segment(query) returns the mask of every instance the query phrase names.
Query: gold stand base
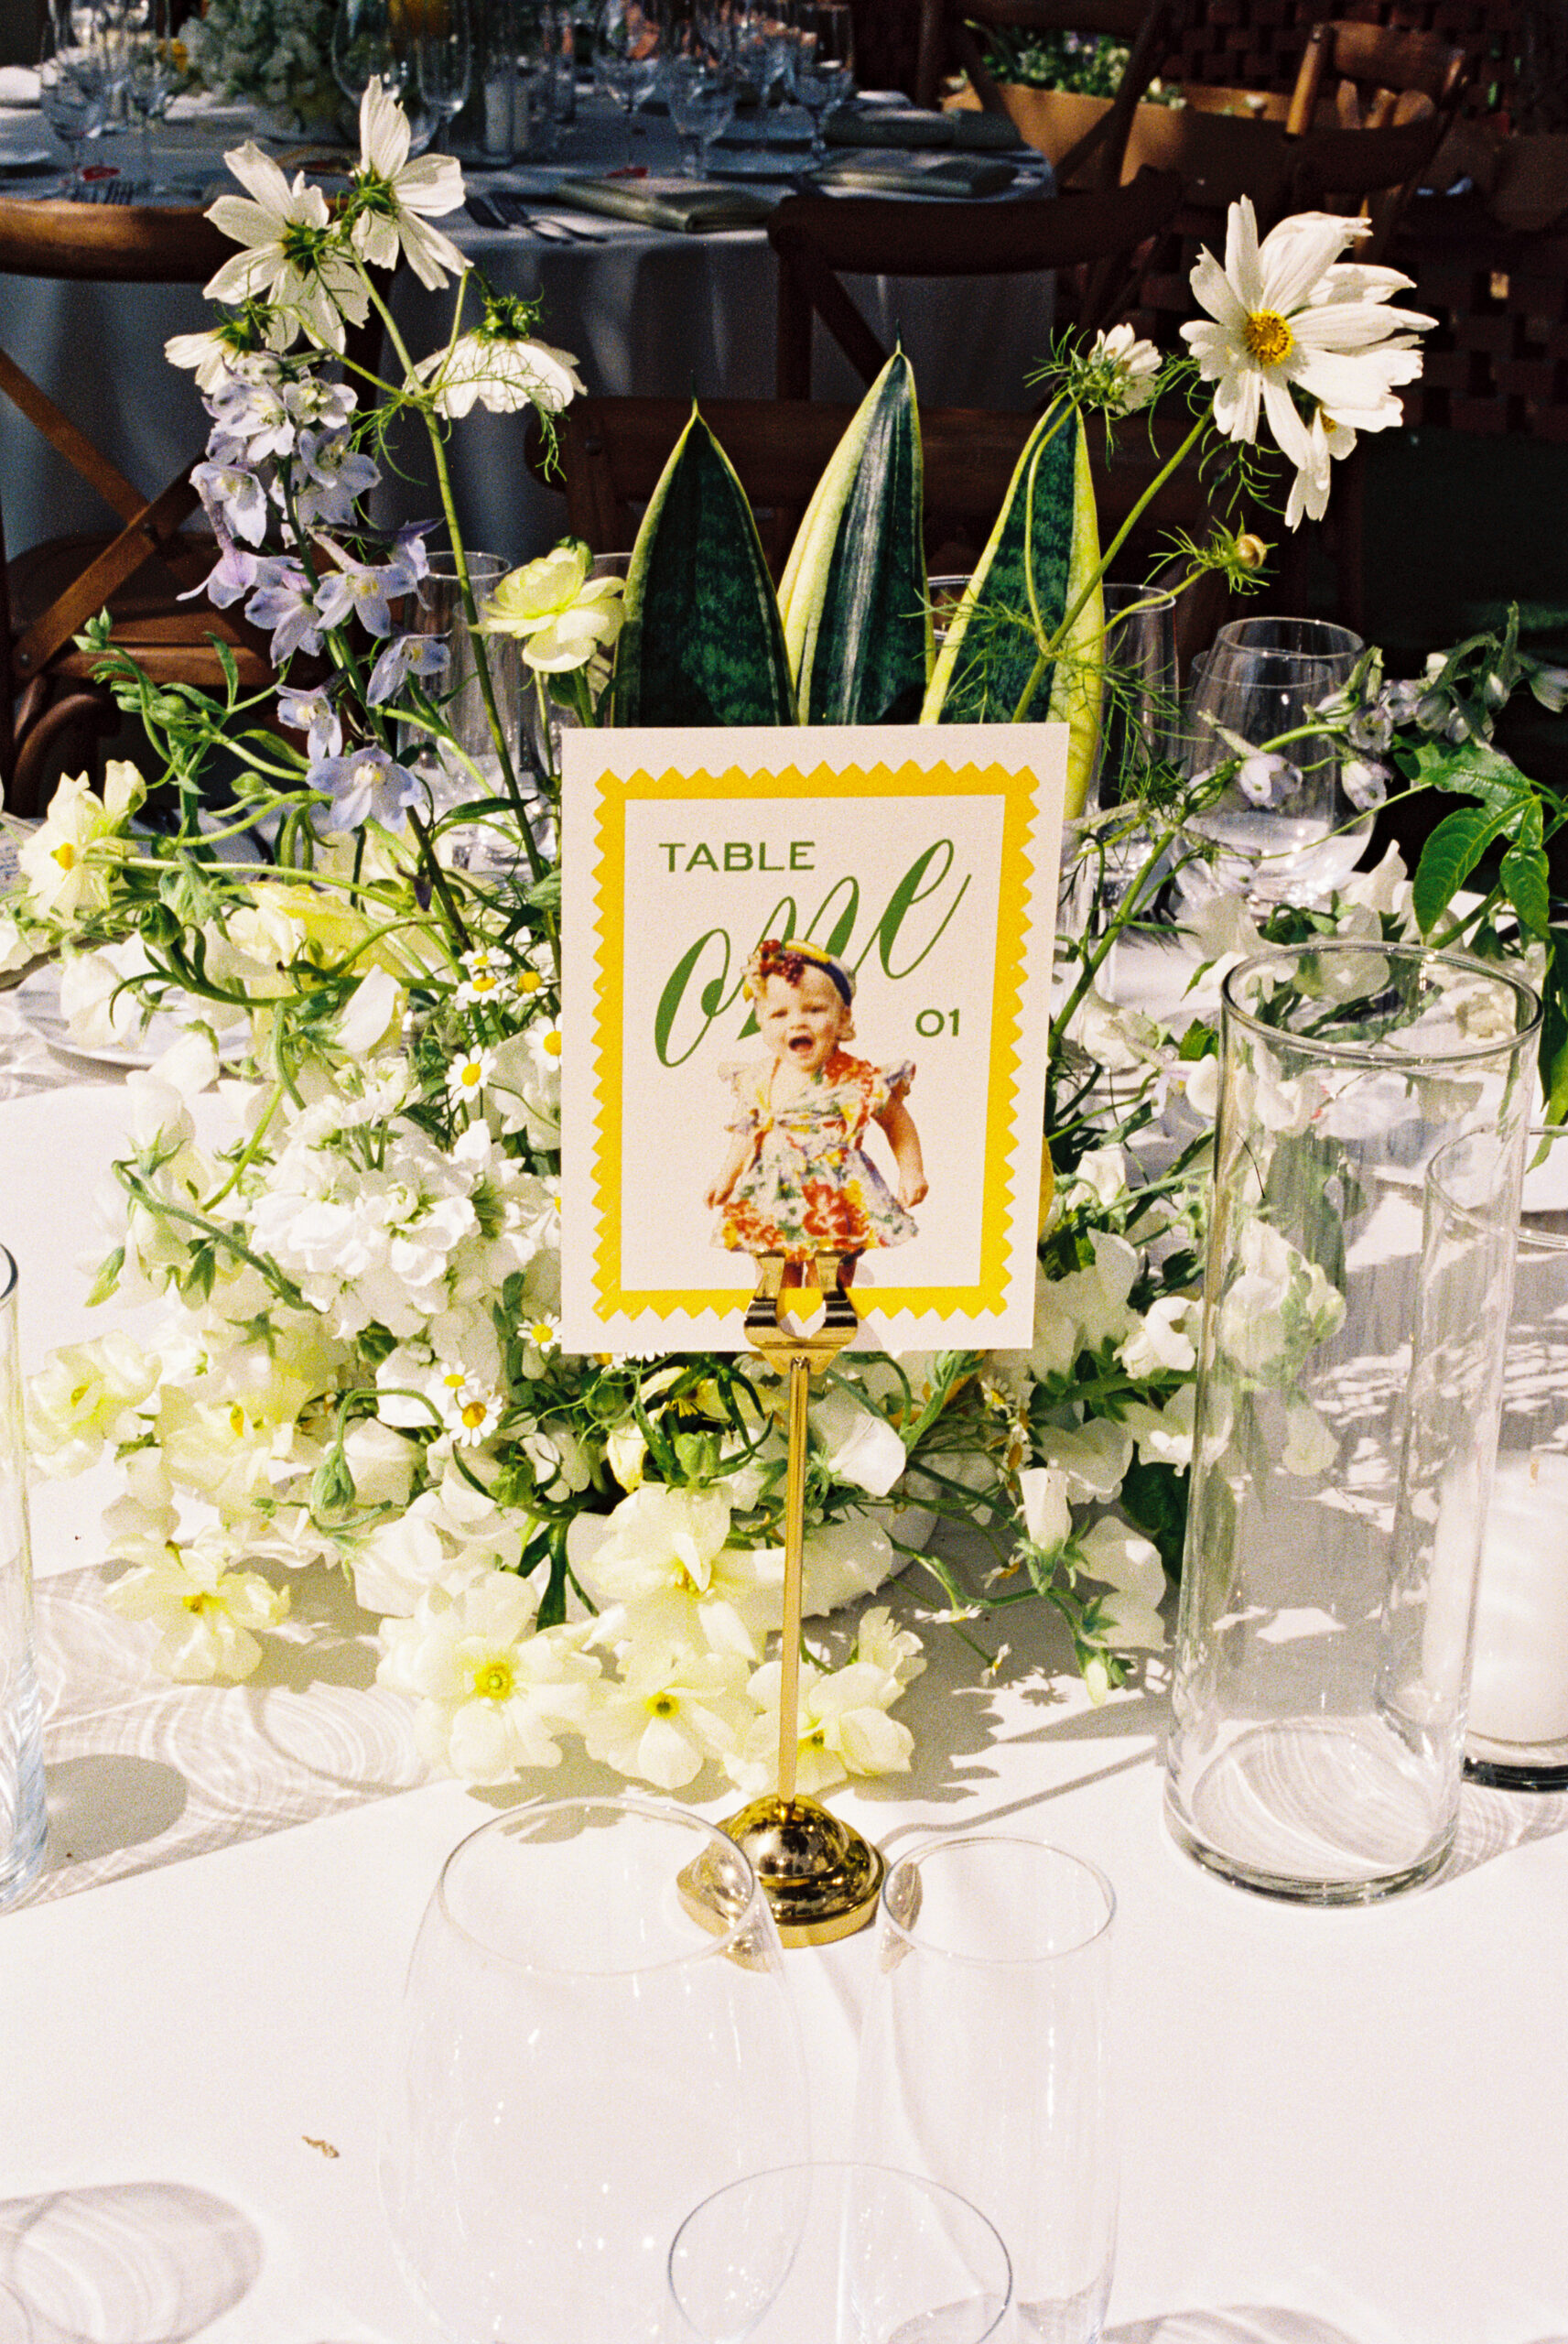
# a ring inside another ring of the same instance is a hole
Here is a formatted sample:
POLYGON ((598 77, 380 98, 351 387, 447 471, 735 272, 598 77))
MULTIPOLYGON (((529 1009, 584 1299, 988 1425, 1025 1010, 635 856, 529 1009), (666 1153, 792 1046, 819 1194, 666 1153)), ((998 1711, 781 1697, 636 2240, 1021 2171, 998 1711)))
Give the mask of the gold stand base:
POLYGON ((852 1935, 870 1922, 875 1910, 885 1869, 880 1850, 812 1799, 798 1796, 787 1801, 771 1795, 753 1801, 719 1826, 747 1855, 768 1900, 781 1943, 786 1948, 824 1945, 852 1935))

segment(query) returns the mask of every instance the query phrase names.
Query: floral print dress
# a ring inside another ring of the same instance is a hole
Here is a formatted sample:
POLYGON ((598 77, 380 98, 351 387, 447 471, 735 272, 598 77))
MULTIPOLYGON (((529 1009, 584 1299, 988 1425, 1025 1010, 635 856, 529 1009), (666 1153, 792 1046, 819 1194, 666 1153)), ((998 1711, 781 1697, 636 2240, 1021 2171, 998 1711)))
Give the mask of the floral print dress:
POLYGON ((719 1069, 737 1094, 738 1114, 729 1129, 751 1142, 751 1153, 719 1215, 718 1242, 732 1251, 780 1253, 797 1261, 825 1251, 849 1253, 903 1243, 918 1234, 916 1223, 892 1195, 862 1145, 867 1123, 906 1095, 915 1075, 913 1061, 880 1069, 835 1048, 806 1094, 775 1106, 771 1100, 775 1061, 761 1059, 719 1069))

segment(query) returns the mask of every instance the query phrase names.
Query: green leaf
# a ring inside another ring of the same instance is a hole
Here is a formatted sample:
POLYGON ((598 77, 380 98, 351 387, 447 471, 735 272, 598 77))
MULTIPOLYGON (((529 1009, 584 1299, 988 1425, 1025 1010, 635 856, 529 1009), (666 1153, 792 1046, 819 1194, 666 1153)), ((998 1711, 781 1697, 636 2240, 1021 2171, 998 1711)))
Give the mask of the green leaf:
POLYGON ((1474 741, 1454 744, 1429 741, 1421 745, 1411 761, 1400 758, 1417 784, 1455 794, 1471 794, 1498 811, 1513 808, 1531 790, 1528 779, 1511 759, 1485 743, 1474 741))
POLYGON ((1541 988, 1543 1004, 1543 1015, 1538 1051, 1541 1081, 1545 1099, 1543 1121, 1553 1127, 1568 1120, 1568 959, 1558 947, 1563 930, 1549 931, 1549 958, 1541 988))
POLYGON ((1185 1536, 1188 1497, 1188 1475, 1172 1466, 1157 1462, 1143 1463, 1135 1459, 1123 1479, 1119 1501, 1130 1524, 1156 1545, 1167 1571, 1179 1576, 1185 1536))
POLYGON ((1412 907, 1422 935, 1429 934, 1490 844, 1506 828, 1506 816, 1482 808, 1463 808, 1444 818, 1430 835, 1422 850, 1412 886, 1412 907))
POLYGON ((1072 727, 1066 802, 1069 816, 1082 811, 1098 742, 1104 628, 1103 598, 1097 576, 1100 557, 1092 479, 1082 426, 1076 411, 1057 402, 1047 409, 1025 445, 989 543, 947 631, 920 715, 925 723, 1063 720, 1072 727), (1041 656, 1080 601, 1083 605, 1052 658, 1040 667, 1041 656))
POLYGON ((1541 845, 1510 848, 1501 860, 1500 877, 1505 891, 1525 933, 1543 940, 1550 931, 1550 878, 1546 856, 1541 845))
POLYGON ((932 644, 924 549, 924 473, 913 372, 901 351, 891 360, 869 392, 816 488, 786 564, 778 599, 803 723, 906 722, 916 720, 927 684, 932 644))
POLYGON ((624 595, 625 618, 617 648, 613 697, 614 722, 621 726, 750 726, 794 724, 796 711, 778 607, 749 503, 732 467, 696 408, 653 494, 633 548, 624 595))

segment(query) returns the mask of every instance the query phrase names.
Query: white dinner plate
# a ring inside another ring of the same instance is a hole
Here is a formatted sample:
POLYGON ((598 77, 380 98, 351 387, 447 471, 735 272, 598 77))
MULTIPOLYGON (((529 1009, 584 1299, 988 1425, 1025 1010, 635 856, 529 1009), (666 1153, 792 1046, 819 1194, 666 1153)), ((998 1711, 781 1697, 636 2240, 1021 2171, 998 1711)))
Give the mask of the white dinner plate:
MULTIPOLYGON (((138 1039, 122 1044, 92 1044, 75 1038, 60 1008, 60 969, 54 963, 30 973, 9 995, 27 1027, 59 1056, 78 1064, 129 1070, 149 1068, 183 1035, 189 1022, 163 1010, 154 1014, 138 1039)), ((241 1028, 219 1038, 219 1055, 226 1060, 243 1056, 248 1038, 241 1028)))

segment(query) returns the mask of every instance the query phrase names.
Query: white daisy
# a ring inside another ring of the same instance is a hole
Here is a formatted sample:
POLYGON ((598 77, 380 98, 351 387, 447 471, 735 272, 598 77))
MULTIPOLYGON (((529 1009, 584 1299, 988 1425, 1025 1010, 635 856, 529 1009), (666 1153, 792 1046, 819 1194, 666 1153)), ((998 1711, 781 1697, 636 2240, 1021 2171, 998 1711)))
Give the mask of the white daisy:
POLYGON ((448 1096, 453 1104, 478 1103, 494 1071, 494 1055, 489 1049, 481 1049, 460 1055, 449 1066, 447 1074, 448 1096))
POLYGON ((354 249, 367 265, 387 269, 395 267, 400 247, 421 282, 432 291, 448 284, 447 270, 461 277, 470 265, 453 243, 427 222, 459 209, 465 199, 460 166, 452 157, 428 154, 409 161, 410 126, 397 100, 373 75, 362 95, 360 112, 361 160, 354 175, 351 238, 354 249))
POLYGON ((249 140, 225 156, 226 164, 250 197, 221 196, 205 214, 222 232, 246 248, 225 263, 203 289, 208 299, 236 305, 248 300, 266 301, 291 324, 303 327, 309 338, 340 353, 343 348, 345 320, 358 325, 368 312, 368 297, 351 256, 344 251, 320 189, 308 185, 301 171, 290 186, 277 164, 249 140))
POLYGON ((1246 197, 1230 206, 1224 267, 1206 250, 1191 276, 1195 295, 1210 320, 1182 327, 1204 378, 1217 383, 1213 415, 1222 433, 1248 442, 1257 439, 1260 407, 1278 445, 1292 463, 1316 479, 1319 456, 1294 393, 1325 406, 1347 428, 1380 429, 1401 419, 1393 386, 1418 377, 1422 361, 1411 331, 1432 326, 1432 319, 1386 306, 1391 293, 1406 281, 1394 272, 1337 264, 1337 256, 1366 224, 1325 214, 1297 214, 1279 223, 1260 245, 1252 204, 1246 197))

